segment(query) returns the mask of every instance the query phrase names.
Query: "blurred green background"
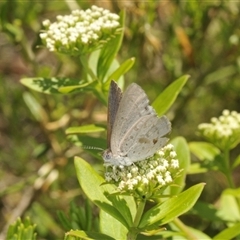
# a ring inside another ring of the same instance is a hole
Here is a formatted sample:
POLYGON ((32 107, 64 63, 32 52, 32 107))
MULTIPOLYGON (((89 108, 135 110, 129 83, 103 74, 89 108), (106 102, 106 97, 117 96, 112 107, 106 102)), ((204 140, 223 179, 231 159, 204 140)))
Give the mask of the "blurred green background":
MULTIPOLYGON (((145 90, 151 101, 166 87, 176 79, 185 74, 190 74, 190 78, 171 110, 167 114, 172 123, 171 138, 182 136, 189 141, 198 139, 196 132, 198 124, 210 121, 210 117, 218 117, 224 109, 240 111, 240 50, 239 46, 240 28, 240 2, 235 1, 89 1, 29 1, 11 0, 0 2, 1 31, 0 36, 0 171, 0 232, 6 230, 7 222, 20 215, 30 216, 37 225, 38 236, 48 239, 62 238, 64 232, 58 222, 56 211, 61 210, 68 212, 70 202, 74 199, 77 205, 84 206, 85 201, 77 182, 72 158, 77 155, 91 162, 100 173, 103 164, 80 147, 76 146, 66 138, 65 130, 71 126, 99 123, 106 124, 106 108, 91 93, 81 93, 66 95, 47 95, 35 92, 22 86, 19 81, 22 77, 51 76, 70 77, 76 79, 81 79, 81 67, 78 59, 50 52, 46 49, 37 47, 41 44, 39 36, 42 26, 42 21, 46 19, 54 20, 57 15, 64 15, 77 8, 86 9, 94 4, 117 13, 122 9, 126 9, 125 35, 118 59, 120 63, 131 57, 136 57, 136 63, 125 77, 126 86, 135 81, 145 90)), ((187 185, 203 181, 208 182, 202 199, 208 202, 215 203, 226 182, 220 174, 211 173, 192 175, 187 179, 187 185)), ((185 221, 212 236, 221 230, 222 226, 213 226, 193 216, 187 216, 185 221)), ((239 150, 235 149, 234 155, 239 154, 239 150)), ((102 141, 99 145, 106 145, 102 141)))

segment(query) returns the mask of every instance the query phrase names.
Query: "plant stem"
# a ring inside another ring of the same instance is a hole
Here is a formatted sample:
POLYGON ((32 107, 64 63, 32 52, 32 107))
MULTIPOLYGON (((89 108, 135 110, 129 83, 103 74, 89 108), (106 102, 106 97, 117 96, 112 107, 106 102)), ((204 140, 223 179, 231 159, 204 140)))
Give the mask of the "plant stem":
MULTIPOLYGON (((230 188, 234 189, 236 188, 233 180, 232 175, 230 164, 229 154, 229 150, 228 149, 224 151, 224 159, 225 171, 225 175, 226 177, 230 188)), ((236 201, 236 202, 238 206, 239 211, 240 209, 240 200, 237 196, 235 197, 236 201)))
POLYGON ((138 205, 136 215, 133 223, 133 227, 129 230, 127 237, 127 240, 134 240, 136 239, 139 232, 138 230, 138 226, 140 222, 145 206, 146 202, 146 200, 142 200, 144 201, 140 201, 138 205))
POLYGON ((224 159, 225 171, 225 175, 226 177, 230 188, 235 188, 235 185, 233 181, 230 167, 229 158, 229 150, 227 150, 229 149, 225 150, 223 154, 224 154, 224 159))
POLYGON ((144 210, 146 202, 146 200, 142 200, 144 201, 140 201, 138 206, 136 215, 134 220, 133 227, 138 227, 139 224, 144 210))
POLYGON ((92 78, 92 82, 95 78, 96 80, 96 77, 92 70, 89 68, 88 63, 88 59, 86 55, 81 55, 80 58, 80 60, 86 72, 86 78, 88 73, 91 77, 92 78))
POLYGON ((186 238, 186 239, 191 240, 196 240, 198 239, 189 229, 179 218, 175 218, 177 219, 174 219, 173 223, 183 232, 186 238))

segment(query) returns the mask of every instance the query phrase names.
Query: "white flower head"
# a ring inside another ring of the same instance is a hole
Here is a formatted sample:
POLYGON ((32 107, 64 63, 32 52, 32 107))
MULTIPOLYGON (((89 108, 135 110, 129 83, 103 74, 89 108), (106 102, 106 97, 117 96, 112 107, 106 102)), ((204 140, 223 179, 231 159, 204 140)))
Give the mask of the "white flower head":
POLYGON ((211 123, 203 123, 198 126, 199 133, 210 142, 214 144, 222 150, 235 148, 234 147, 240 142, 240 114, 235 111, 223 110, 222 115, 218 118, 215 117, 211 118, 211 123))
POLYGON ((75 10, 69 15, 62 16, 60 15, 56 17, 56 22, 51 23, 50 20, 44 20, 43 25, 45 28, 40 35, 40 37, 48 49, 52 51, 57 51, 63 53, 69 53, 73 55, 78 55, 83 54, 87 52, 91 52, 101 47, 108 41, 114 37, 118 34, 120 29, 119 16, 116 14, 112 13, 108 10, 105 10, 96 6, 92 6, 91 8, 84 11, 82 10, 75 10))
POLYGON ((137 193, 146 196, 154 196, 154 189, 160 189, 168 186, 173 183, 174 180, 177 176, 180 170, 179 167, 179 163, 177 159, 177 155, 173 148, 173 145, 169 144, 164 147, 159 151, 152 157, 148 159, 137 162, 136 161, 133 165, 121 167, 108 165, 106 168, 105 177, 106 181, 114 183, 117 185, 119 191, 127 192, 133 194, 137 193), (149 193, 149 189, 151 189, 152 193, 149 193))

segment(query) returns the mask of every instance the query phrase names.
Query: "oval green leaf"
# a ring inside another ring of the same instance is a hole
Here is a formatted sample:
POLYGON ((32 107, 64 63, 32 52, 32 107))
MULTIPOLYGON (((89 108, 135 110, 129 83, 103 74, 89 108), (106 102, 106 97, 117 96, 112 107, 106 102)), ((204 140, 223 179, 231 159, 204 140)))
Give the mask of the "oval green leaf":
POLYGON ((135 62, 135 58, 131 58, 129 59, 128 59, 119 66, 108 78, 106 82, 106 85, 109 87, 111 80, 115 80, 116 81, 123 75, 130 70, 133 65, 135 62))
POLYGON ((216 157, 216 156, 220 154, 220 150, 213 145, 213 144, 205 142, 190 142, 189 145, 189 147, 192 153, 201 160, 203 161, 204 160, 213 161, 216 157))
POLYGON ((162 203, 158 204, 146 212, 143 216, 138 227, 144 230, 145 228, 149 229, 156 226, 160 226, 169 222, 191 209, 194 205, 198 199, 204 187, 205 183, 200 183, 173 197, 167 200, 162 203))
POLYGON ((122 223, 125 227, 129 228, 132 224, 132 217, 130 211, 128 207, 127 198, 121 198, 116 199, 117 204, 113 204, 114 202, 112 199, 112 193, 115 192, 115 187, 110 184, 102 184, 106 181, 99 175, 96 172, 88 163, 79 157, 75 157, 74 164, 75 162, 75 167, 77 174, 78 180, 84 192, 90 200, 100 208, 109 214, 122 223), (111 201, 108 200, 107 196, 111 196, 111 201))
POLYGON ((235 238, 233 237, 236 237, 240 235, 240 223, 238 223, 224 230, 215 236, 214 235, 213 240, 230 240, 235 238))
POLYGON ((175 81, 162 92, 155 100, 152 104, 153 107, 156 111, 159 116, 163 115, 172 105, 176 99, 178 95, 190 76, 189 75, 185 75, 175 81))
POLYGON ((100 223, 100 229, 101 233, 105 234, 114 238, 115 239, 125 239, 128 231, 122 224, 110 215, 104 211, 100 211, 100 219, 99 225, 100 223))
POLYGON ((176 137, 170 142, 174 145, 174 149, 177 154, 177 159, 179 160, 179 164, 181 171, 182 169, 181 175, 173 182, 179 186, 177 187, 171 187, 170 195, 175 195, 180 192, 181 192, 185 185, 185 181, 186 175, 188 171, 190 164, 191 160, 190 157, 190 153, 188 145, 186 140, 182 137, 176 137))
POLYGON ((60 94, 59 88, 63 87, 72 86, 72 85, 75 86, 79 84, 80 84, 79 81, 73 79, 67 78, 59 78, 55 77, 49 78, 40 77, 36 77, 34 78, 22 78, 20 81, 21 83, 27 87, 36 91, 41 92, 47 94, 52 94, 56 93, 60 94))
POLYGON ((61 93, 65 94, 70 93, 74 91, 74 92, 78 91, 82 91, 83 89, 87 87, 94 82, 92 81, 87 83, 75 85, 69 86, 63 86, 58 88, 59 93, 61 93))
POLYGON ((36 120, 40 122, 44 123, 48 122, 48 118, 47 114, 44 109, 34 96, 30 93, 28 92, 24 92, 23 94, 23 98, 27 106, 36 120))
POLYGON ((93 124, 89 124, 91 125, 87 125, 76 127, 71 127, 66 130, 66 134, 71 134, 86 133, 90 133, 101 132, 107 130, 104 127, 93 124))
POLYGON ((65 236, 64 240, 91 240, 100 239, 113 240, 116 238, 113 238, 107 235, 100 233, 94 232, 90 232, 79 230, 71 230, 65 234, 65 236))

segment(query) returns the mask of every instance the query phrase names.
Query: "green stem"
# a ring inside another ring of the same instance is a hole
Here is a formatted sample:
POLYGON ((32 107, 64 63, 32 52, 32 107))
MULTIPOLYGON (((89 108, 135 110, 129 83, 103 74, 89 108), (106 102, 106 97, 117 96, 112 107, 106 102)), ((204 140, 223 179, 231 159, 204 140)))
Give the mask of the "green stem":
POLYGON ((88 63, 88 59, 86 55, 81 55, 80 58, 80 60, 86 72, 86 76, 88 73, 91 77, 93 81, 94 79, 95 81, 96 77, 92 70, 89 68, 88 63))
POLYGON ((230 188, 235 188, 234 181, 233 183, 232 175, 230 167, 229 151, 228 149, 226 150, 225 150, 223 154, 224 158, 225 174, 226 177, 230 188))
POLYGON ((173 220, 173 222, 184 234, 186 238, 186 239, 191 240, 196 240, 198 239, 189 229, 179 218, 177 218, 173 220))
MULTIPOLYGON (((229 151, 228 149, 224 151, 224 159, 225 171, 225 175, 226 177, 230 188, 234 189, 236 188, 232 177, 232 174, 230 164, 229 151)), ((238 205, 239 211, 240 209, 240 200, 236 195, 236 202, 238 205)))
POLYGON ((145 207, 146 201, 146 200, 139 202, 135 218, 133 223, 133 227, 129 230, 127 237, 127 240, 134 240, 136 239, 139 232, 138 227, 139 224, 145 207))

